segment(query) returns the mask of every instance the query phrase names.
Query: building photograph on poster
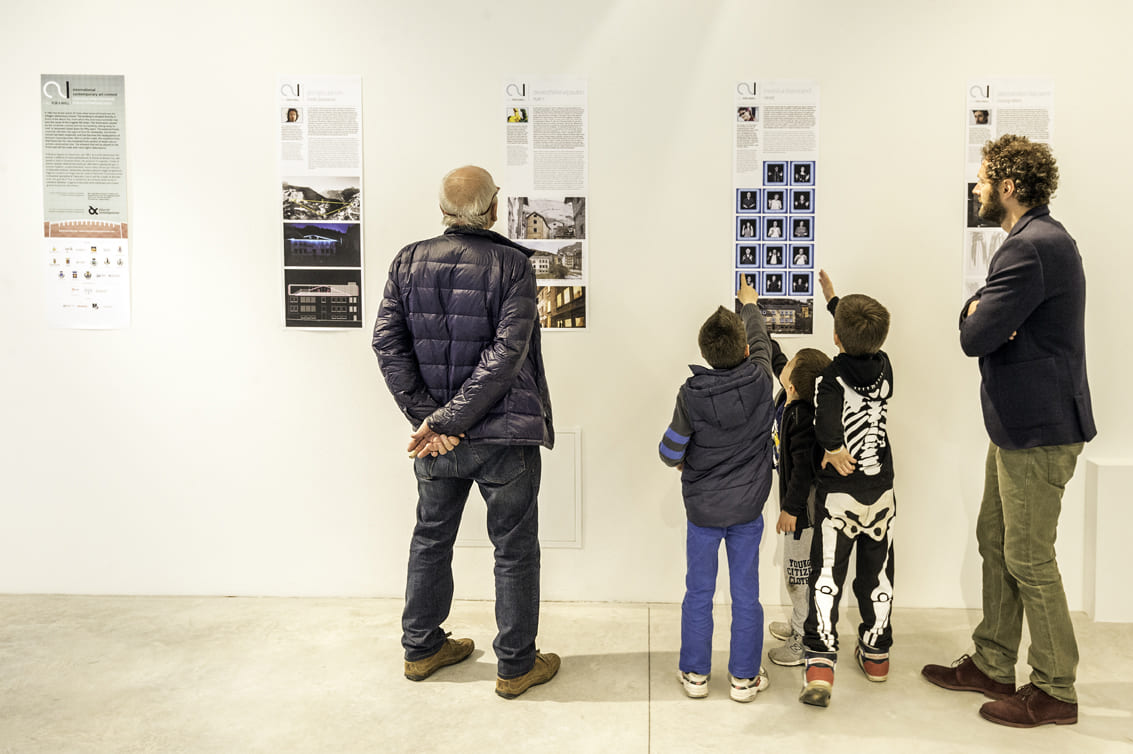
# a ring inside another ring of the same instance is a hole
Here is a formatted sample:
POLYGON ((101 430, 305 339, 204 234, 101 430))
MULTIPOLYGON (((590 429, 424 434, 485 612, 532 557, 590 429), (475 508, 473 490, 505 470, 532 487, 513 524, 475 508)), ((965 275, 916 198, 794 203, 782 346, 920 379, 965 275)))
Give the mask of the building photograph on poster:
POLYGON ((538 280, 579 280, 583 279, 584 259, 584 241, 559 241, 525 240, 523 245, 534 251, 530 260, 538 280))
POLYGON ((586 223, 586 200, 582 197, 566 197, 561 200, 533 198, 522 196, 508 198, 508 236, 514 239, 584 239, 586 223))
POLYGON ((353 326, 361 321, 361 271, 357 269, 292 269, 284 269, 284 297, 286 322, 288 326, 319 328, 353 326))
POLYGON ((540 324, 542 328, 557 329, 585 328, 586 324, 586 290, 585 286, 572 285, 568 286, 538 286, 537 303, 540 324))
POLYGON ((283 223, 284 267, 361 267, 361 256, 360 225, 352 223, 283 223))
POLYGON ((282 205, 283 219, 291 221, 301 220, 356 221, 361 220, 361 180, 357 177, 339 177, 308 176, 300 178, 285 178, 282 183, 282 205))

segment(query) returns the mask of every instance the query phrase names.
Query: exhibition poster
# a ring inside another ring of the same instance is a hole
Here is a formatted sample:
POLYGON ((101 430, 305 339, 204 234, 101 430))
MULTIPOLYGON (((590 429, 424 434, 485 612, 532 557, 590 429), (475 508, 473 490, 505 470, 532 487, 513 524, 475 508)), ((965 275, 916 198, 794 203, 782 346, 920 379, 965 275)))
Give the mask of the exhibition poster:
POLYGON ((588 160, 587 85, 585 79, 514 77, 504 82, 504 107, 500 118, 505 127, 506 171, 500 203, 501 217, 506 206, 507 236, 535 251, 530 260, 537 276, 540 325, 548 329, 584 329, 587 325, 588 244, 587 227, 588 160))
POLYGON ((363 308, 362 165, 362 101, 360 76, 283 76, 279 78, 277 112, 282 209, 282 298, 285 327, 320 329, 362 328, 363 308))
POLYGON ((760 294, 759 304, 771 334, 809 334, 813 333, 819 225, 817 196, 818 156, 819 91, 817 82, 786 80, 743 81, 736 84, 734 105, 728 115, 735 122, 732 204, 733 209, 731 290, 736 290, 743 275, 760 294))
POLYGON ((124 76, 42 74, 40 85, 43 134, 44 222, 48 323, 54 327, 80 329, 116 329, 130 326, 130 265, 126 179, 125 109, 124 76))
POLYGON ((985 282, 990 259, 1007 235, 998 224, 979 217, 979 202, 972 192, 978 180, 978 172, 982 162, 981 151, 985 143, 1007 134, 1021 135, 1042 143, 1052 143, 1054 85, 1051 79, 981 79, 968 82, 965 113, 965 225, 962 252, 962 296, 967 301, 985 282))

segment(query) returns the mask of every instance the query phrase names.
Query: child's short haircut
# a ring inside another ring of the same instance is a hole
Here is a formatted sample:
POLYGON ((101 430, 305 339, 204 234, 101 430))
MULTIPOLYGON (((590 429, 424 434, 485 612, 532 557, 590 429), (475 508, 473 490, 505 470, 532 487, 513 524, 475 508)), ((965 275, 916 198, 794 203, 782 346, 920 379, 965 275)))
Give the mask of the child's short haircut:
POLYGON ((888 310, 874 299, 863 294, 852 294, 840 298, 834 315, 834 329, 840 340, 844 351, 850 355, 864 355, 874 353, 880 350, 887 337, 890 319, 888 310))
POLYGON ((831 363, 831 359, 823 352, 817 349, 809 348, 799 349, 794 358, 794 365, 790 374, 790 381, 801 399, 806 402, 813 404, 815 397, 815 388, 817 379, 831 363))
POLYGON ((712 368, 721 369, 733 368, 744 361, 747 339, 744 324, 737 313, 720 306, 705 322, 699 330, 698 340, 701 353, 712 368))

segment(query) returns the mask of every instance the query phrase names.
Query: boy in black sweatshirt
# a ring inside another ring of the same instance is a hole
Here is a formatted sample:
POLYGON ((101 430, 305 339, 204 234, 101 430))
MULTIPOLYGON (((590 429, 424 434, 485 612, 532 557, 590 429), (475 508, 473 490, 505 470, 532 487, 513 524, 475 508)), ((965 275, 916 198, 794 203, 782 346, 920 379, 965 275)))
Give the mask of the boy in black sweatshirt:
POLYGON ((796 666, 804 664, 805 656, 802 644, 804 625, 809 609, 809 579, 811 571, 811 546, 815 520, 815 473, 821 458, 814 432, 814 399, 817 379, 832 361, 823 351, 811 348, 800 349, 788 362, 778 351, 778 344, 773 340, 773 367, 779 366, 778 378, 782 388, 777 396, 775 430, 780 512, 775 532, 785 535, 783 554, 785 581, 793 609, 789 622, 772 622, 768 628, 772 636, 786 641, 785 645, 768 650, 768 660, 780 666, 796 666))
POLYGON ((889 329, 889 312, 871 297, 856 294, 837 299, 827 273, 820 271, 820 282, 834 318, 834 341, 840 352, 819 379, 816 396, 815 427, 817 442, 824 452, 817 478, 817 507, 820 512, 812 543, 811 603, 804 629, 807 680, 799 699, 804 703, 824 707, 829 705, 838 648, 838 607, 852 551, 856 548, 856 575, 853 587, 861 615, 855 650, 857 662, 869 681, 880 682, 887 680, 892 632, 890 622, 894 577, 892 523, 895 512, 892 459, 886 425, 887 403, 893 392, 893 372, 887 355, 881 350, 889 329))

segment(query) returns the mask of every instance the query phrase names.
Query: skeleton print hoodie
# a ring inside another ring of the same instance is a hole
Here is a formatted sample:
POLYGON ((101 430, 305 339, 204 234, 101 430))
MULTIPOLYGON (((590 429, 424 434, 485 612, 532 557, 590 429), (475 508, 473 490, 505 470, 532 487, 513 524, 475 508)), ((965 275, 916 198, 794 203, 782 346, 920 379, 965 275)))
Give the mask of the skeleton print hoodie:
POLYGON ((848 476, 843 477, 830 465, 818 471, 818 487, 825 492, 846 492, 867 505, 893 485, 893 465, 886 425, 887 403, 893 392, 893 373, 887 354, 880 352, 856 356, 842 353, 835 358, 816 383, 815 431, 819 445, 830 452, 845 447, 856 461, 855 470, 848 476))

